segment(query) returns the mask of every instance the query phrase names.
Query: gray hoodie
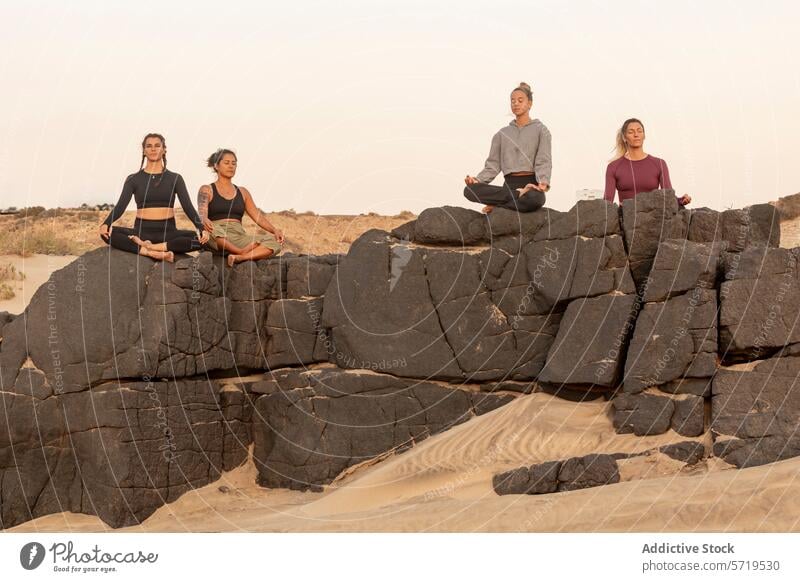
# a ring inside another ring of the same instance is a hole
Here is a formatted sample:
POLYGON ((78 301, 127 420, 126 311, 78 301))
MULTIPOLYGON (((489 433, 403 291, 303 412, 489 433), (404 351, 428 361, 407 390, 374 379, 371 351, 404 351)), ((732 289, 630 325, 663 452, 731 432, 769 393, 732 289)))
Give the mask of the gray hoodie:
POLYGON ((551 158, 551 136, 549 131, 539 119, 534 119, 522 127, 517 127, 516 120, 512 120, 509 125, 502 128, 493 136, 490 151, 483 170, 476 177, 479 182, 489 183, 501 172, 505 174, 516 172, 535 172, 538 181, 550 183, 552 163, 551 158))

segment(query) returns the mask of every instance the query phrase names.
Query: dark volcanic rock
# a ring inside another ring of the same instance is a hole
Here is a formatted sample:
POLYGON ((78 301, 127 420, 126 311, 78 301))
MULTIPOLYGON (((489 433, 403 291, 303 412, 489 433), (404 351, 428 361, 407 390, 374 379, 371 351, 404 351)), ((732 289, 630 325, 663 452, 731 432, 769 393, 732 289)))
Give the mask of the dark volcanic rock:
POLYGON ((688 232, 688 240, 698 242, 706 242, 723 241, 730 252, 739 252, 749 247, 760 246, 778 247, 780 243, 780 219, 778 211, 771 204, 760 204, 741 209, 731 209, 719 212, 706 208, 700 208, 691 210, 688 232))
POLYGON ((694 465, 705 457, 705 448, 702 442, 692 441, 681 441, 683 442, 674 443, 662 446, 657 450, 676 460, 681 461, 689 465, 694 465))
POLYGON ((392 236, 398 239, 406 241, 414 241, 415 231, 416 219, 400 225, 391 231, 392 236))
POLYGON ((791 249, 755 247, 740 253, 725 254, 725 280, 720 287, 720 348, 723 359, 727 361, 754 360, 769 356, 783 346, 800 341, 800 290, 798 270, 798 256, 800 248, 791 249))
POLYGON ((728 242, 729 251, 738 252, 756 246, 778 247, 780 243, 780 220, 778 211, 771 204, 759 204, 742 209, 732 209, 722 212, 723 232, 723 239, 728 242))
POLYGON ((2 311, 0 314, 0 340, 3 336, 3 330, 4 326, 12 321, 16 316, 6 311, 2 311))
MULTIPOLYGON (((522 467, 499 474, 493 475, 493 489, 498 495, 525 494, 533 493, 530 482, 530 475, 528 467, 522 467)), ((555 486, 557 475, 557 469, 560 463, 555 463, 554 487, 551 491, 555 491, 555 486)))
POLYGON ((684 398, 674 399, 675 410, 671 422, 671 428, 683 436, 699 436, 703 434, 705 430, 704 421, 704 399, 700 397, 692 395, 686 395, 684 398))
POLYGON ((620 223, 618 207, 613 203, 603 200, 585 200, 577 202, 567 213, 552 213, 545 215, 549 220, 534 234, 534 240, 538 241, 569 238, 577 236, 589 238, 600 238, 615 235, 623 235, 620 223))
POLYGON ((705 432, 705 400, 701 397, 689 394, 673 397, 645 393, 643 394, 621 394, 611 400, 615 411, 613 423, 618 433, 633 433, 639 436, 661 434, 671 429, 684 436, 699 436, 705 432))
POLYGON ((673 190, 653 190, 655 191, 641 193, 622 203, 623 224, 630 265, 631 274, 637 286, 641 285, 645 282, 660 244, 662 240, 686 238, 686 221, 679 213, 679 206, 673 190))
POLYGON ((684 378, 672 381, 656 386, 660 391, 671 394, 691 394, 706 398, 711 396, 711 384, 712 378, 684 378))
POLYGON ((558 327, 561 315, 529 313, 522 301, 509 301, 505 294, 514 279, 520 277, 520 288, 525 290, 528 280, 525 262, 517 261, 515 267, 508 266, 512 255, 493 247, 482 253, 418 247, 391 238, 385 233, 374 231, 354 242, 325 295, 323 326, 331 331, 334 361, 341 367, 374 369, 406 377, 478 380, 533 379, 539 371, 558 327), (502 260, 503 266, 494 266, 495 260, 502 260))
POLYGON ((756 466, 800 455, 800 435, 797 430, 800 425, 800 390, 797 379, 800 374, 800 357, 775 357, 755 364, 751 370, 720 369, 714 378, 712 388, 712 413, 711 428, 715 438, 713 453, 738 467, 756 466))
POLYGON ((507 209, 495 208, 493 212, 488 215, 488 232, 492 241, 505 236, 522 236, 528 241, 542 228, 547 229, 550 223, 563 213, 547 208, 543 208, 536 212, 522 213, 507 209))
POLYGON ((631 319, 635 298, 631 295, 605 295, 598 297, 576 300, 570 303, 563 318, 555 341, 548 354, 545 365, 539 377, 540 382, 554 384, 579 384, 611 387, 616 383, 624 353, 624 346, 632 323, 631 319))
POLYGON ((610 484, 619 482, 620 477, 616 460, 611 455, 603 454, 591 454, 581 457, 575 457, 568 459, 561 464, 558 477, 559 483, 558 487, 559 491, 569 491, 610 484))
POLYGON ((624 388, 625 392, 636 393, 653 386, 664 386, 663 391, 673 393, 702 393, 706 389, 698 387, 698 381, 712 377, 717 367, 718 314, 716 286, 719 272, 720 253, 725 248, 723 243, 699 243, 682 240, 667 240, 660 245, 651 271, 644 286, 643 298, 645 302, 638 315, 626 358, 624 388))
POLYGON ((440 245, 461 245, 470 246, 487 240, 487 218, 479 212, 459 207, 446 206, 438 208, 430 208, 422 211, 416 220, 414 225, 413 240, 418 243, 440 245))
POLYGON ((318 338, 323 332, 319 326, 319 318, 322 312, 322 297, 308 300, 294 299, 282 299, 272 302, 269 306, 266 319, 266 338, 254 345, 259 347, 266 343, 268 337, 267 362, 269 368, 276 368, 300 363, 307 364, 317 361, 322 357, 314 353, 318 338))
POLYGON ((550 461, 516 469, 493 476, 493 489, 498 495, 519 494, 545 494, 560 491, 569 491, 605 485, 619 482, 620 477, 615 455, 601 454, 591 454, 581 457, 574 457, 561 461, 550 461))
POLYGON ((493 489, 498 495, 519 494, 545 494, 557 491, 559 483, 558 479, 559 471, 562 465, 561 461, 552 461, 534 465, 527 467, 523 467, 493 476, 493 489))
POLYGON ((687 239, 694 242, 709 243, 718 242, 723 240, 723 222, 721 213, 706 207, 689 209, 690 217, 687 239))
POLYGON ((635 290, 628 268, 622 237, 614 236, 590 239, 578 237, 528 243, 518 250, 494 247, 488 252, 482 254, 481 259, 487 270, 485 282, 492 291, 493 299, 504 313, 520 316, 543 314, 564 310, 569 301, 582 297, 603 295, 615 292, 630 294, 635 290))
MULTIPOLYGON (((0 528, 50 513, 68 511, 96 514, 113 527, 138 523, 161 505, 243 463, 254 449, 260 485, 318 490, 358 463, 373 462, 530 392, 545 391, 578 401, 593 397, 612 398, 615 428, 641 436, 673 430, 686 437, 704 435, 707 397, 711 396, 713 452, 736 466, 751 466, 800 454, 800 401, 794 388, 800 370, 800 294, 797 276, 798 249, 780 249, 776 209, 766 204, 722 212, 679 209, 672 190, 644 193, 618 207, 605 201, 580 201, 568 213, 545 209, 523 215, 499 208, 488 216, 456 207, 432 208, 391 233, 371 230, 354 242, 347 256, 282 256, 228 268, 222 259, 205 252, 167 265, 105 247, 87 254, 51 276, 22 316, 0 315, 0 528), (720 356, 727 361, 772 358, 746 368, 717 369, 720 356)), ((614 453, 548 461, 495 476, 497 493, 548 493, 619 482, 618 460, 634 454, 614 453)), ((701 442, 665 444, 658 451, 693 464, 706 455, 701 442)))
POLYGON ((214 481, 222 471, 231 469, 245 462, 252 439, 250 433, 251 407, 245 393, 231 386, 222 387, 216 381, 196 380, 106 383, 78 392, 55 395, 43 372, 25 367, 16 380, 13 392, 4 394, 4 405, 15 418, 8 431, 0 431, 0 481, 2 485, 0 526, 6 528, 49 513, 67 511, 97 515, 113 528, 140 523, 162 505, 173 501, 185 492, 214 481))
POLYGON ((370 231, 353 243, 347 257, 343 259, 325 294, 322 325, 331 331, 334 361, 342 368, 366 368, 379 367, 382 371, 401 376, 423 377, 460 378, 464 376, 452 347, 447 343, 443 325, 435 308, 426 272, 426 249, 416 248, 402 242, 395 242, 383 231, 370 231))
POLYGON ((344 371, 333 368, 288 372, 290 389, 273 391, 257 398, 254 418, 255 460, 259 472, 258 481, 262 486, 298 489, 317 489, 330 482, 348 467, 390 452, 399 452, 432 435, 510 402, 516 396, 505 394, 489 394, 428 382, 419 382, 363 371, 344 371))
POLYGON ((725 248, 724 243, 697 243, 685 240, 666 240, 659 247, 642 297, 645 302, 663 301, 674 296, 679 295, 698 287, 712 290, 716 286, 720 268, 720 254, 725 248))
POLYGON ((647 303, 640 311, 627 355, 625 370, 624 388, 626 392, 637 393, 648 387, 666 384, 683 378, 705 378, 713 376, 717 365, 717 299, 715 290, 696 288, 689 292, 660 303, 647 303))
POLYGON ((310 322, 311 312, 303 307, 278 306, 282 316, 266 321, 270 304, 286 297, 286 270, 291 270, 291 291, 306 298, 326 287, 334 270, 329 258, 309 260, 298 257, 244 263, 232 269, 223 266, 221 260, 205 253, 169 264, 106 248, 92 251, 52 275, 50 281, 35 294, 18 327, 6 326, 3 338, 26 349, 28 353, 14 356, 3 348, 0 361, 13 374, 28 355, 58 391, 70 391, 118 378, 166 377, 177 378, 236 368, 267 368, 271 357, 282 364, 309 362, 308 345, 315 325, 310 322), (277 353, 269 353, 269 331, 280 329, 278 318, 297 326, 299 346, 293 351, 287 338, 279 337, 272 343, 277 353))
POLYGON ((622 394, 611 400, 615 410, 613 421, 614 426, 618 433, 633 433, 639 436, 661 434, 667 431, 670 427, 675 408, 673 400, 666 396, 658 396, 650 394, 622 394))

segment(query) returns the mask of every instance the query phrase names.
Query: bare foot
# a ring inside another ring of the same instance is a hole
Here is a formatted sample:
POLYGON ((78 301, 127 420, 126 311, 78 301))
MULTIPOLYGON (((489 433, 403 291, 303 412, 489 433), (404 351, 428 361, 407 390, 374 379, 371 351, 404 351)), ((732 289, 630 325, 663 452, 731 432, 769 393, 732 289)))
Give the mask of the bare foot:
POLYGON ((238 255, 230 254, 229 254, 227 258, 227 263, 229 267, 233 267, 237 261, 236 262, 237 256, 238 255))
POLYGON ((156 260, 166 261, 171 263, 174 262, 174 253, 171 251, 155 251, 141 245, 139 254, 156 260))
POLYGON ((152 242, 148 240, 142 240, 142 239, 135 235, 130 235, 129 237, 133 242, 141 247, 150 247, 152 244, 152 242))
POLYGON ((482 211, 484 214, 488 214, 492 212, 494 208, 494 206, 490 205, 486 205, 482 210, 482 211))

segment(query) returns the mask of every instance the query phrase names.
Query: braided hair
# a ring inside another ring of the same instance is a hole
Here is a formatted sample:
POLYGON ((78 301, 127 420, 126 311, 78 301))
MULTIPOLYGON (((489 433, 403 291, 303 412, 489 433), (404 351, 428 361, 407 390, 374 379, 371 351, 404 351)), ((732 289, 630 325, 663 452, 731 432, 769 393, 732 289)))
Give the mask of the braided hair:
MULTIPOLYGON (((148 139, 153 138, 159 139, 163 147, 166 148, 166 144, 164 136, 158 133, 149 133, 144 136, 141 144, 142 150, 142 155, 140 167, 140 171, 144 168, 146 157, 144 153, 145 145, 148 139)), ((167 168, 167 162, 166 151, 162 157, 163 169, 157 180, 153 185, 157 188, 159 186, 167 168)))

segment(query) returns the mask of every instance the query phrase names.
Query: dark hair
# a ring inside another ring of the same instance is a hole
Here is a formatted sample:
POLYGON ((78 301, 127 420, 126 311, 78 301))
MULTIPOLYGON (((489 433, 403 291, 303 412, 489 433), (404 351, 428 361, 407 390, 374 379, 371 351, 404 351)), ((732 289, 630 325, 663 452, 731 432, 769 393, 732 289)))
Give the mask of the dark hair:
POLYGON ((525 94, 529 101, 532 101, 532 91, 530 85, 524 82, 521 82, 518 87, 517 87, 512 90, 512 94, 515 91, 520 91, 525 94))
POLYGON ((238 162, 238 158, 235 152, 229 149, 221 148, 218 149, 208 157, 206 161, 208 167, 212 169, 216 174, 217 171, 215 166, 220 162, 224 155, 231 154, 238 162))
MULTIPOLYGON (((144 153, 145 145, 148 139, 153 138, 157 138, 160 140, 163 147, 166 148, 166 144, 164 136, 158 133, 149 133, 144 136, 141 144, 142 150, 142 155, 140 167, 140 171, 144 168, 146 157, 144 153)), ((162 157, 163 170, 157 181, 153 185, 157 187, 160 183, 163 176, 166 171, 167 165, 167 158, 165 152, 162 157)))

